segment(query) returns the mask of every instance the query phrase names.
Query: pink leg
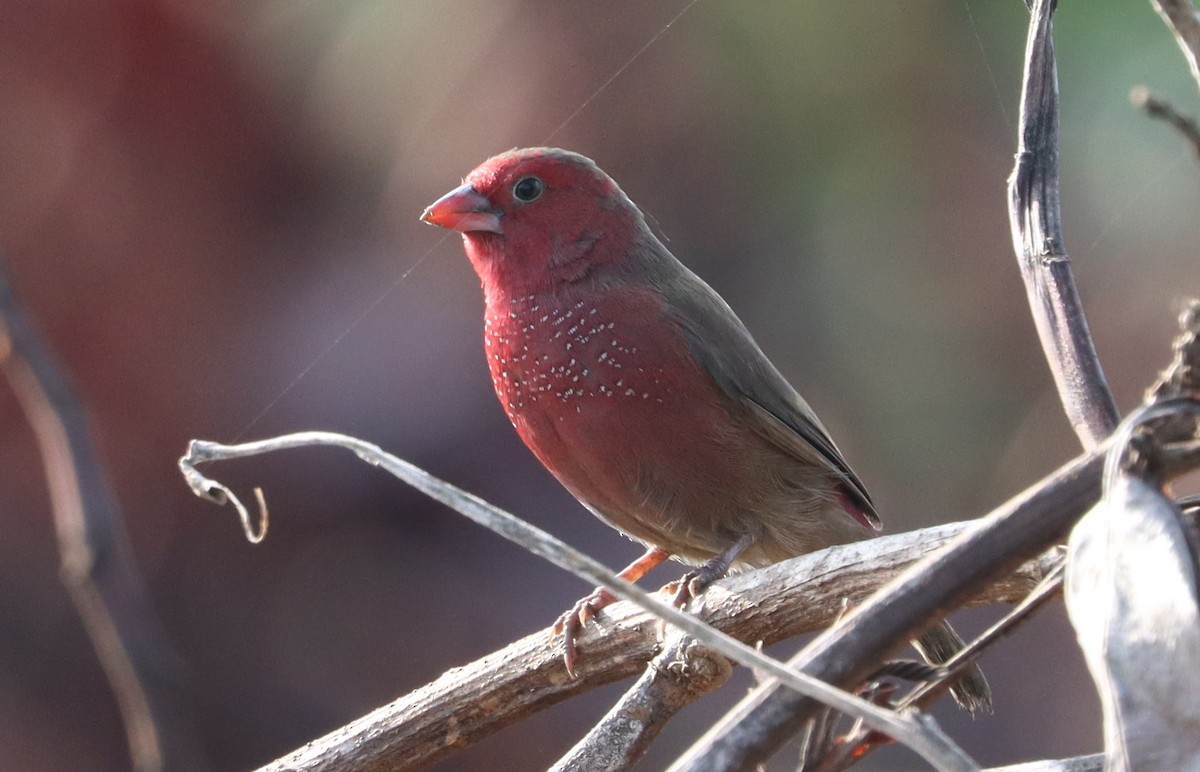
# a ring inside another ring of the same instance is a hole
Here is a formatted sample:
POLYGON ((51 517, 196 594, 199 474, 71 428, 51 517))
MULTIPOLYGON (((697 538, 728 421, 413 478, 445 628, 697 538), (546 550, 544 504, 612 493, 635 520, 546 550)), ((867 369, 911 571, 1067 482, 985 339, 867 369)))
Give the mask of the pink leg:
POLYGON ((753 535, 743 535, 734 544, 699 567, 689 572, 679 579, 670 583, 664 588, 673 593, 672 602, 674 606, 681 608, 706 589, 709 584, 723 577, 736 559, 754 540, 753 535))
MULTIPOLYGON (((593 593, 575 603, 573 607, 557 619, 553 628, 554 634, 563 633, 563 659, 569 674, 574 676, 577 653, 575 639, 586 623, 595 617, 600 610, 617 600, 616 596, 605 588, 597 588, 593 593)), ((655 567, 670 557, 670 553, 662 549, 656 547, 650 549, 639 558, 619 572, 619 577, 634 583, 655 567)))

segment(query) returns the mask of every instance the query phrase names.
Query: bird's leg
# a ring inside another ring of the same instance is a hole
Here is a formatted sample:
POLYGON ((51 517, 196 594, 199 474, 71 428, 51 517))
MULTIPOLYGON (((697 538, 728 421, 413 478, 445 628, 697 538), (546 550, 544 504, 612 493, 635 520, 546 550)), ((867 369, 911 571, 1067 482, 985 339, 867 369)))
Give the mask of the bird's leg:
POLYGON ((755 534, 744 534, 732 545, 699 567, 689 572, 679 579, 668 584, 664 589, 673 594, 672 601, 673 605, 682 608, 688 601, 697 596, 713 582, 723 577, 736 559, 755 539, 755 534))
MULTIPOLYGON (((563 633, 563 659, 569 674, 575 675, 576 650, 575 639, 586 623, 595 617, 601 609, 617 600, 616 596, 606 588, 598 587, 589 595, 576 602, 571 609, 558 618, 553 627, 553 634, 563 633)), ((671 553, 655 546, 619 572, 618 577, 634 583, 651 570, 670 557, 671 553)))

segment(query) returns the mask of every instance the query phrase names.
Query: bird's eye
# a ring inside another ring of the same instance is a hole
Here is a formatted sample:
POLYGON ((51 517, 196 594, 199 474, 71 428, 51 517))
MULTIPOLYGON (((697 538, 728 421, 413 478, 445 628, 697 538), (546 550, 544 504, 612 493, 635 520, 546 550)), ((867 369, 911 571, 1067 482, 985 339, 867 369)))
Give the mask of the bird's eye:
POLYGON ((531 202, 537 199, 541 195, 544 190, 544 184, 539 178, 532 176, 526 176, 517 181, 513 187, 513 194, 516 199, 523 202, 531 202))

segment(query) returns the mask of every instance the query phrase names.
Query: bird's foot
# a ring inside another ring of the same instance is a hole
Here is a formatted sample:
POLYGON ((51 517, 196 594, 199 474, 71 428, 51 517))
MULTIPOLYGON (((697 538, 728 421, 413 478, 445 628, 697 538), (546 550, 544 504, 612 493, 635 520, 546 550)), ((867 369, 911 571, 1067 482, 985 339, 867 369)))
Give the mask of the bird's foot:
POLYGON ((672 596, 671 603, 676 607, 682 609, 694 598, 700 595, 710 584, 723 576, 725 572, 724 567, 714 567, 710 564, 706 564, 689 572, 679 579, 667 584, 663 589, 672 596))
POLYGON ((663 589, 672 594, 672 604, 681 609, 691 600, 701 594, 709 585, 725 576, 733 562, 754 540, 755 534, 743 534, 733 543, 720 553, 674 582, 669 583, 663 589))
POLYGON ((593 593, 579 600, 566 612, 557 619, 552 629, 553 636, 562 633, 563 661, 570 677, 576 677, 577 650, 576 639, 587 623, 596 617, 600 610, 616 601, 617 597, 607 589, 597 588, 593 593))

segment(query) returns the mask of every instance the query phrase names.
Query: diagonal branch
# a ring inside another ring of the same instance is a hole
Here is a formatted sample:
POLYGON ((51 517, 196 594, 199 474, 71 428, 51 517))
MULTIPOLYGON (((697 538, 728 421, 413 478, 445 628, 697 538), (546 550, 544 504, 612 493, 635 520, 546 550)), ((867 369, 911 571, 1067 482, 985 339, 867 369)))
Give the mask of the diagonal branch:
MULTIPOLYGON (((850 685, 864 681, 895 648, 928 628, 940 611, 959 607, 966 598, 1011 570, 1012 566, 1062 540, 1073 523, 1098 499, 1104 458, 1101 449, 1073 460, 1027 491, 1005 503, 951 543, 946 549, 918 564, 881 588, 866 603, 853 609, 838 625, 822 634, 792 660, 793 665, 832 683, 850 685)), ((746 769, 770 756, 822 707, 819 703, 777 690, 727 716, 688 751, 686 762, 672 768, 680 771, 746 769)))
POLYGON ((757 668, 778 679, 782 685, 808 695, 887 734, 923 757, 940 770, 974 769, 976 765, 926 717, 901 716, 818 680, 795 671, 668 603, 646 593, 586 555, 511 514, 432 475, 422 469, 360 439, 329 432, 310 431, 291 434, 267 440, 231 445, 194 440, 178 464, 191 489, 199 496, 219 504, 232 504, 238 511, 250 539, 255 540, 248 513, 236 496, 226 487, 198 473, 196 465, 217 460, 245 457, 298 447, 329 446, 349 450, 368 463, 378 467, 434 499, 556 565, 601 586, 653 613, 656 617, 684 631, 717 652, 746 667, 757 668))
POLYGON ((1151 0, 1152 4, 1174 35, 1187 60, 1193 77, 1200 87, 1200 33, 1200 14, 1190 0, 1151 0))
POLYGON ((1055 0, 1038 0, 1034 3, 1026 51, 1016 164, 1009 181, 1009 215, 1012 238, 1039 337, 1068 418, 1086 449, 1094 449, 1109 435, 1120 419, 1094 347, 1065 250, 1062 231, 1058 163, 1059 122, 1057 77, 1050 22, 1055 0))
POLYGON ((733 672, 730 662, 683 634, 676 632, 667 637, 659 653, 634 684, 587 735, 550 768, 550 772, 618 772, 631 768, 676 713, 699 697, 722 686, 733 672))
MULTIPOLYGON (((407 770, 429 764, 562 700, 641 672, 659 648, 657 618, 627 602, 610 605, 580 639, 582 650, 578 678, 569 678, 549 630, 541 630, 477 661, 449 671, 431 683, 273 762, 266 770, 407 770)), ((830 548, 716 582, 697 600, 696 617, 740 639, 770 643, 828 627, 844 612, 845 604, 862 602, 883 582, 936 551, 972 525, 957 523, 830 548)), ((972 604, 1016 602, 1041 580, 1059 558, 1057 550, 1037 558, 972 600, 972 604)))
POLYGON ((81 618, 115 694, 123 720, 134 768, 138 770, 177 769, 202 769, 207 767, 175 666, 174 656, 159 625, 137 570, 122 519, 89 436, 84 411, 48 349, 19 306, 4 271, 0 269, 0 364, 33 430, 44 464, 61 557, 61 577, 81 618))

